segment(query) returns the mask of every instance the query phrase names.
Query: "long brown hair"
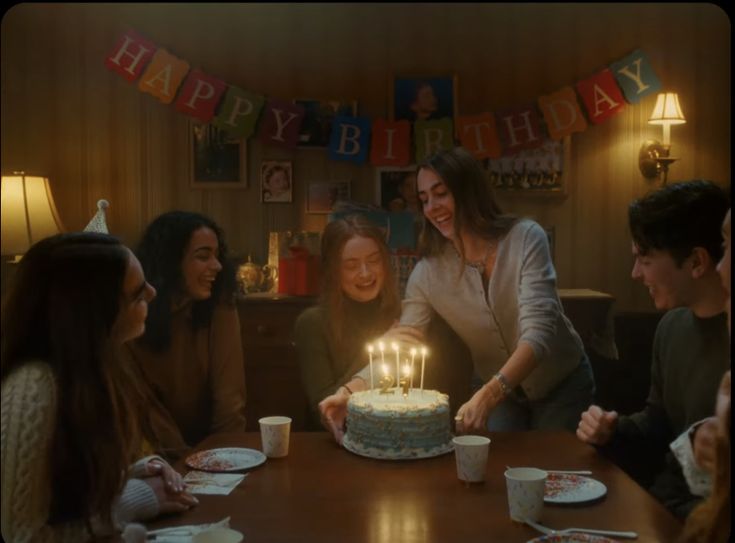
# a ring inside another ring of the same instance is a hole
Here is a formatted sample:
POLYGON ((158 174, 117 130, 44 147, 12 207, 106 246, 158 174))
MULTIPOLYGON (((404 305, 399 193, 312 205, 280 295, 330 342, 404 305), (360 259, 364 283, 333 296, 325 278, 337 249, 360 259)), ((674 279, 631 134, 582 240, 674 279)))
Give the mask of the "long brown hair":
POLYGON ((386 330, 400 314, 400 299, 396 280, 392 270, 389 251, 385 239, 385 232, 362 215, 357 214, 330 222, 325 228, 321 241, 322 277, 321 304, 326 310, 328 324, 328 335, 331 345, 339 351, 344 340, 343 335, 344 323, 351 317, 346 313, 345 295, 341 287, 341 262, 344 246, 351 239, 357 236, 372 239, 379 248, 385 278, 382 288, 378 296, 380 308, 378 322, 375 323, 376 334, 386 330))
MULTIPOLYGON (((420 163, 417 170, 426 169, 434 171, 442 180, 455 199, 454 230, 458 233, 465 229, 483 238, 494 239, 508 232, 518 219, 514 215, 504 214, 497 201, 491 184, 479 161, 463 147, 456 147, 452 149, 440 151, 430 156, 420 163)), ((419 250, 424 257, 439 254, 448 240, 423 215, 423 226, 419 241, 419 250)), ((464 247, 458 235, 459 252, 464 259, 464 247)))
POLYGON ((38 242, 25 255, 18 267, 2 307, 0 374, 3 380, 14 370, 36 359, 49 365, 55 378, 57 392, 56 421, 49 452, 51 496, 50 523, 74 519, 89 520, 97 515, 104 521, 110 522, 112 504, 123 488, 127 469, 141 443, 134 402, 128 394, 129 378, 118 357, 118 347, 111 339, 111 331, 120 311, 124 281, 130 254, 116 238, 98 233, 74 233, 54 236, 38 242))

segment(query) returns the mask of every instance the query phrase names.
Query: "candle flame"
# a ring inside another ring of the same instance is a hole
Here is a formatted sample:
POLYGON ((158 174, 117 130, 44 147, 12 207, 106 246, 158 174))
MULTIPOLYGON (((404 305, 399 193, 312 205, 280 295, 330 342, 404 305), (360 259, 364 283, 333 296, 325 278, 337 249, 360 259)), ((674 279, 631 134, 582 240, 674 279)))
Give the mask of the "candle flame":
POLYGON ((384 350, 384 344, 381 340, 378 344, 379 350, 382 351, 384 350))
POLYGON ((398 350, 398 346, 397 343, 393 342, 392 341, 391 346, 393 350, 398 350))
POLYGON ((410 350, 410 354, 413 356, 415 356, 416 352, 416 349, 415 348, 411 348, 410 350))
POLYGON ((385 375, 388 375, 388 371, 389 372, 387 364, 382 364, 382 370, 385 375))
POLYGON ((367 347, 368 352, 372 354, 373 352, 373 346, 372 344, 368 344, 367 347))
POLYGON ((427 351, 426 347, 422 347, 421 349, 421 353, 424 357, 427 353, 427 351))
POLYGON ((410 373, 410 369, 408 365, 404 365, 403 372, 405 376, 408 376, 410 373))

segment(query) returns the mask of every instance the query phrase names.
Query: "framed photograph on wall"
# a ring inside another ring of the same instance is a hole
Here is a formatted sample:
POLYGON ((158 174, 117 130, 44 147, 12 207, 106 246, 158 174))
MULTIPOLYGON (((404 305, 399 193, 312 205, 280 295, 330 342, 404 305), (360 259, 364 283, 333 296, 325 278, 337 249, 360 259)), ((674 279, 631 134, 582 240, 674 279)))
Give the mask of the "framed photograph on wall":
POLYGON ((568 171, 570 160, 570 136, 558 141, 545 139, 541 146, 530 150, 524 150, 515 154, 487 160, 487 168, 490 181, 498 193, 531 195, 562 196, 566 195, 568 171))
POLYGON ((396 120, 408 120, 412 122, 418 120, 433 120, 448 117, 454 118, 457 113, 457 75, 433 76, 395 76, 390 89, 391 119, 396 120))
POLYGON ((350 181, 337 181, 335 182, 325 182, 311 183, 308 187, 306 209, 307 213, 320 214, 326 214, 332 212, 337 202, 342 201, 349 200, 350 196, 350 181))
POLYGON ((416 165, 405 167, 390 167, 378 168, 376 171, 376 202, 382 208, 388 211, 412 211, 420 214, 420 207, 418 201, 418 196, 416 190, 416 165))
POLYGON ((292 163, 288 161, 262 161, 260 171, 261 193, 261 202, 266 203, 288 203, 292 202, 293 196, 293 184, 292 163))
POLYGON ((330 139, 333 119, 337 116, 344 116, 355 117, 357 113, 357 101, 300 99, 295 99, 294 103, 304 107, 305 113, 299 133, 298 146, 306 148, 327 148, 330 139))
POLYGON ((247 171, 246 140, 233 137, 229 133, 209 124, 190 123, 189 130, 189 140, 190 166, 191 170, 190 187, 197 189, 236 189, 247 188, 247 171))

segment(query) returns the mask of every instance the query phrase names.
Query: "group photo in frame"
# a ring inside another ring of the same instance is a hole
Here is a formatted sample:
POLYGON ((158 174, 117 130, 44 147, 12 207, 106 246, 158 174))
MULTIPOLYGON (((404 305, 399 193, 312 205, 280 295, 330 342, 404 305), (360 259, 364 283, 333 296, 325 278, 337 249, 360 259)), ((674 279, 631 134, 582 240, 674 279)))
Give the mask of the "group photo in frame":
POLYGON ((456 75, 401 76, 394 76, 390 90, 391 100, 391 109, 390 113, 393 120, 407 120, 412 122, 420 120, 435 120, 447 117, 454 118, 457 113, 457 79, 456 75))
POLYGON ((317 182, 309 184, 307 190, 306 209, 307 213, 316 214, 328 214, 335 210, 335 207, 338 202, 350 200, 350 181, 331 181, 329 182, 317 182))
POLYGON ((247 170, 246 139, 234 137, 228 133, 210 124, 189 123, 189 136, 188 141, 191 169, 190 187, 200 189, 236 189, 247 188, 247 170))
POLYGON ((304 107, 305 114, 299 131, 298 146, 306 148, 328 148, 334 118, 340 116, 355 117, 357 113, 357 100, 335 100, 295 99, 294 103, 304 107))
POLYGON ((570 153, 570 136, 558 141, 546 138, 539 147, 523 150, 517 153, 494 159, 488 159, 486 166, 490 181, 497 192, 505 193, 559 195, 565 195, 567 190, 565 172, 568 168, 570 153))
POLYGON ((417 215, 421 213, 416 186, 417 167, 414 165, 405 167, 385 167, 376 169, 376 202, 382 209, 392 212, 410 211, 417 215))
POLYGON ((261 202, 266 203, 291 203, 293 199, 293 174, 292 163, 288 161, 262 161, 260 171, 261 193, 261 202))

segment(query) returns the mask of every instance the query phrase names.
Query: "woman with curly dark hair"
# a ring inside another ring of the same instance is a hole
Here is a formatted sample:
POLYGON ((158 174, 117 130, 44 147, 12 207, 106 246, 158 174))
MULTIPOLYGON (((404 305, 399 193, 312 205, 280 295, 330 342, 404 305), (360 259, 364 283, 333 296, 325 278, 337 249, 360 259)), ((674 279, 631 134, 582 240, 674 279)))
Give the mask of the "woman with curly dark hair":
POLYGON ((181 479, 160 457, 139 458, 144 441, 153 441, 140 413, 144 400, 132 379, 121 353, 122 344, 143 333, 148 302, 155 296, 155 290, 146 282, 139 263, 132 252, 111 236, 89 232, 53 236, 36 243, 22 258, 2 308, 1 338, 2 418, 2 537, 9 542, 82 542, 110 532, 133 520, 145 520, 161 513, 184 511, 197 500, 183 490, 181 479))
POLYGON ((206 216, 194 212, 172 211, 157 217, 146 229, 136 251, 148 279, 158 292, 156 299, 151 303, 144 335, 130 346, 139 369, 170 416, 169 420, 154 424, 162 451, 173 457, 180 456, 187 445, 192 446, 212 433, 245 431, 245 380, 239 321, 234 301, 235 285, 235 270, 228 258, 223 232, 217 224, 206 216))

